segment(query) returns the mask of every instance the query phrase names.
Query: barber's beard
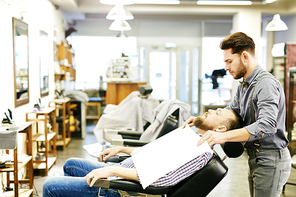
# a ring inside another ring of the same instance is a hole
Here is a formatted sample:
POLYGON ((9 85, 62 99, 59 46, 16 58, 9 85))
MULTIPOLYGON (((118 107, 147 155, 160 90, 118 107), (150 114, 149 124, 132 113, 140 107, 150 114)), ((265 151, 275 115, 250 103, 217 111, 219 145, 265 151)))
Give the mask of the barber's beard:
POLYGON ((193 123, 197 128, 204 130, 212 130, 213 128, 209 125, 205 124, 204 120, 206 119, 202 116, 197 116, 193 123))
POLYGON ((239 79, 243 77, 246 73, 247 71, 246 67, 243 63, 241 59, 240 60, 240 64, 239 62, 238 70, 235 72, 238 73, 234 76, 232 77, 235 79, 239 79))

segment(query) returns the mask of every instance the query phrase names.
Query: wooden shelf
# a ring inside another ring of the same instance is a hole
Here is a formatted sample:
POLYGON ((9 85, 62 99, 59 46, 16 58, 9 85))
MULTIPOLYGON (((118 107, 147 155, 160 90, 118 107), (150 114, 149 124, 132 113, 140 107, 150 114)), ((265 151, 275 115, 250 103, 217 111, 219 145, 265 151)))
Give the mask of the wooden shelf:
MULTIPOLYGON (((33 135, 33 142, 38 142, 36 141, 40 142, 44 142, 45 140, 45 135, 40 133, 36 133, 38 134, 33 135)), ((55 137, 56 133, 50 133, 48 134, 47 135, 47 141, 49 141, 53 139, 55 137)))
MULTIPOLYGON (((66 145, 71 141, 65 138, 71 138, 71 135, 69 127, 70 127, 69 120, 71 114, 70 109, 70 103, 71 99, 69 98, 63 98, 61 99, 54 99, 49 102, 48 106, 50 107, 54 106, 57 112, 59 113, 58 116, 59 121, 55 122, 58 124, 62 126, 62 140, 59 140, 59 144, 58 142, 58 138, 57 141, 57 146, 63 146, 63 150, 65 150, 66 146, 66 145)), ((57 134, 60 134, 59 129, 57 129, 57 134)), ((58 126, 57 128, 59 128, 58 126)))
MULTIPOLYGON (((22 160, 18 160, 18 171, 23 168, 26 164, 30 162, 32 158, 32 156, 28 156, 22 160)), ((0 172, 13 172, 14 170, 14 168, 12 167, 8 168, 0 168, 0 172)))
POLYGON ((26 121, 33 121, 36 127, 36 132, 32 137, 32 142, 33 142, 39 147, 41 142, 43 143, 44 141, 44 148, 37 148, 37 153, 44 153, 44 159, 40 160, 33 160, 33 169, 45 169, 45 177, 46 175, 47 177, 49 168, 55 163, 57 154, 56 153, 56 120, 56 111, 55 107, 49 107, 47 108, 43 108, 41 111, 31 112, 26 113, 26 121), (52 132, 48 133, 47 125, 50 120, 52 120, 51 127, 52 125, 52 132), (38 129, 38 125, 39 123, 43 123, 43 131, 39 131, 38 129), (49 154, 53 154, 50 157, 49 154))
MULTIPOLYGON (((57 139, 56 144, 56 146, 64 146, 64 140, 62 139, 57 139)), ((72 138, 65 138, 65 144, 68 145, 70 143, 71 139, 72 138)))
MULTIPOLYGON (((19 192, 19 197, 26 197, 30 196, 33 192, 33 189, 20 189, 19 192)), ((14 197, 14 191, 8 191, 10 192, 0 193, 0 197, 14 197)))
POLYGON ((87 118, 85 119, 91 119, 98 120, 100 117, 97 115, 89 115, 85 117, 87 118))
MULTIPOLYGON (((39 170, 46 169, 46 166, 45 159, 41 160, 34 160, 33 169, 37 169, 39 170)), ((57 158, 55 157, 48 157, 47 161, 48 167, 48 169, 50 169, 56 161, 57 158)))

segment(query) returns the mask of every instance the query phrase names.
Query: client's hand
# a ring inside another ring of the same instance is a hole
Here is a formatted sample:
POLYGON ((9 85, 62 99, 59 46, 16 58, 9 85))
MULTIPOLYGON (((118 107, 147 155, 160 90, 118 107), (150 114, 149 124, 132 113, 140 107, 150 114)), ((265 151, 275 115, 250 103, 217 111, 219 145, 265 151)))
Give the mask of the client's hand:
POLYGON ((98 179, 107 178, 111 176, 114 170, 113 169, 114 167, 112 166, 110 167, 108 167, 96 169, 92 170, 91 172, 86 175, 86 180, 89 186, 92 187, 94 184, 98 179))
POLYGON ((190 116, 189 119, 188 118, 182 127, 183 130, 186 126, 187 125, 191 127, 195 125, 193 123, 196 117, 192 116, 190 116))
POLYGON ((101 152, 100 155, 100 161, 104 161, 113 156, 115 156, 119 153, 121 152, 123 147, 117 147, 113 148, 107 149, 101 152), (104 155, 108 155, 104 157, 103 157, 104 155))

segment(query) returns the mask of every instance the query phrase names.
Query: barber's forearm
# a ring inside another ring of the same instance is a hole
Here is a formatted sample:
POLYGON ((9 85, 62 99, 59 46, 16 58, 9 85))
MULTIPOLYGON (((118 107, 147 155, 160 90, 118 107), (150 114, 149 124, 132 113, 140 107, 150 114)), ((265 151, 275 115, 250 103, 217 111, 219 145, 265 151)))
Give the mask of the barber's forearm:
POLYGON ((241 142, 248 141, 251 135, 248 131, 247 129, 243 128, 239 129, 237 129, 225 132, 224 134, 227 142, 241 142))
POLYGON ((115 167, 112 167, 112 175, 120 177, 125 179, 134 180, 139 180, 136 169, 134 168, 125 168, 117 166, 113 166, 115 167))

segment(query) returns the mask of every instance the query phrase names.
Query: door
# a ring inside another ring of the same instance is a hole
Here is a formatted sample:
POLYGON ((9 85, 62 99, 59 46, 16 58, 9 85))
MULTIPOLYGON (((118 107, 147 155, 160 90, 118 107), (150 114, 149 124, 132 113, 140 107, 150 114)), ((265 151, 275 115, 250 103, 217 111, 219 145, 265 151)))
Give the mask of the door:
POLYGON ((141 47, 140 52, 140 64, 143 69, 145 74, 145 78, 147 82, 153 89, 152 95, 161 100, 176 99, 187 103, 191 105, 192 109, 191 114, 198 114, 198 48, 180 47, 181 48, 166 49, 159 47, 141 47))

